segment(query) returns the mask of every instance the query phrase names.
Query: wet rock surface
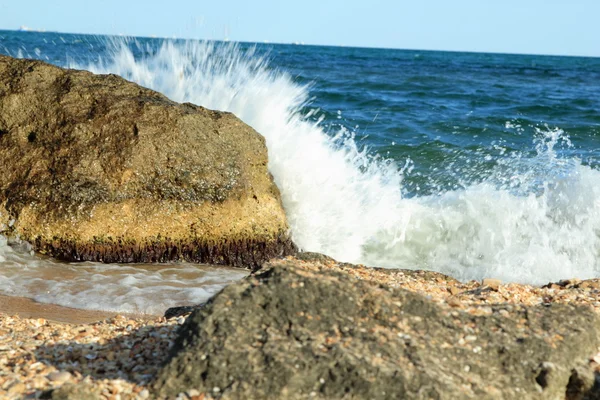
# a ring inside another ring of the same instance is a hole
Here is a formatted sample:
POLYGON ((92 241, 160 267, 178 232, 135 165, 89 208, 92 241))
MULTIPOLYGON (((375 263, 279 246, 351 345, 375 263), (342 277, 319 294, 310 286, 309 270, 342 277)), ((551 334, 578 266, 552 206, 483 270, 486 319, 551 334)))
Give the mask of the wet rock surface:
POLYGON ((267 151, 263 137, 232 114, 208 110, 191 104, 178 104, 157 93, 113 75, 95 75, 88 72, 63 69, 41 62, 0 56, 0 170, 0 232, 27 240, 40 252, 67 260, 84 260, 110 262, 157 262, 183 260, 256 268, 271 257, 295 253, 295 247, 288 236, 288 228, 279 193, 267 169, 267 151))
MULTIPOLYGON (((313 398, 430 399, 497 399, 504 398, 537 399, 594 398, 594 375, 588 359, 598 351, 600 319, 591 308, 559 304, 534 305, 506 304, 473 306, 467 310, 431 300, 417 293, 357 277, 358 268, 345 263, 334 269, 329 259, 309 258, 274 262, 252 276, 223 290, 204 307, 193 312, 184 324, 174 346, 170 359, 159 373, 154 385, 155 394, 169 397, 193 388, 218 398, 243 399, 313 398)), ((428 280, 444 279, 429 272, 428 280)), ((388 274, 383 269, 375 273, 388 274)))

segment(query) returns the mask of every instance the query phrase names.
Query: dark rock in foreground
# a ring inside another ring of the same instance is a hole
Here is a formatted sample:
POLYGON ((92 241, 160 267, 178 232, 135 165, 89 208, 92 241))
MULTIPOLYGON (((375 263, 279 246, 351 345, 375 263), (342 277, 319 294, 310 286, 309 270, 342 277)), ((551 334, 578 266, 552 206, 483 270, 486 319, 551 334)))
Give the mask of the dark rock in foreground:
POLYGON ((0 224, 0 233, 19 237, 32 243, 36 250, 66 260, 85 260, 109 262, 159 262, 171 260, 184 260, 249 267, 256 267, 272 257, 295 253, 295 248, 288 235, 288 228, 279 193, 267 169, 267 151, 264 138, 232 114, 208 110, 191 104, 178 104, 157 93, 113 75, 95 75, 88 72, 63 69, 39 61, 15 59, 0 55, 0 224))
POLYGON ((174 347, 172 357, 160 372, 154 385, 157 395, 171 397, 190 389, 197 389, 217 397, 236 399, 299 399, 304 398, 353 399, 577 399, 589 392, 594 383, 593 374, 585 362, 598 349, 600 321, 597 315, 587 308, 565 305, 533 306, 501 305, 461 311, 435 303, 418 294, 357 279, 347 274, 296 261, 283 261, 275 263, 242 281, 226 288, 204 307, 195 311, 184 324, 174 347))

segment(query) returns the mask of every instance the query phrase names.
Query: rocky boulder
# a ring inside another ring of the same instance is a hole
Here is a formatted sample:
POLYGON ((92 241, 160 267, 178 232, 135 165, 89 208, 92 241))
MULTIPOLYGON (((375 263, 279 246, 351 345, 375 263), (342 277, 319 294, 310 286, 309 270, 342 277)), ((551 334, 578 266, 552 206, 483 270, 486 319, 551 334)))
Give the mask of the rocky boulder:
POLYGON ((158 262, 172 260, 184 260, 249 267, 255 267, 270 258, 296 252, 288 234, 288 228, 279 193, 267 168, 267 151, 263 137, 230 113, 212 111, 190 104, 178 104, 157 93, 113 75, 95 75, 89 72, 64 69, 41 62, 0 56, 0 218, 0 233, 19 237, 32 243, 37 251, 63 259, 111 262, 158 262))
POLYGON ((462 310, 434 302, 419 294, 356 278, 352 274, 321 268, 320 263, 289 260, 268 264, 265 269, 223 290, 205 306, 193 312, 182 327, 169 360, 159 373, 154 385, 156 396, 172 398, 181 392, 196 389, 217 398, 238 399, 508 399, 583 399, 594 386, 594 375, 587 362, 600 346, 600 318, 589 308, 558 304, 545 306, 495 305, 462 310))

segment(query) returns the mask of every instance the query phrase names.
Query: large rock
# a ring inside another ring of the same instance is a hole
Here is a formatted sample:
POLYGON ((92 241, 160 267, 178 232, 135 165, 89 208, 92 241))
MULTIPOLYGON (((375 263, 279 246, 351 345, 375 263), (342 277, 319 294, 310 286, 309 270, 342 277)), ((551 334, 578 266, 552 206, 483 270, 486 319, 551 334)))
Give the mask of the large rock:
POLYGON ((181 392, 195 388, 219 398, 238 399, 566 399, 582 398, 594 386, 594 377, 586 362, 600 345, 598 316, 590 309, 568 305, 534 306, 498 305, 462 311, 432 301, 418 294, 357 279, 349 274, 321 268, 318 262, 279 261, 240 282, 227 287, 204 307, 194 312, 183 325, 169 361, 160 372, 154 385, 157 396, 172 398, 181 392))
POLYGON ((102 76, 83 71, 67 70, 41 62, 0 56, 0 231, 32 242, 38 251, 67 260, 88 260, 110 262, 153 262, 173 259, 256 267, 269 258, 294 252, 295 248, 288 236, 288 228, 279 193, 267 169, 267 151, 264 138, 232 114, 208 110, 191 104, 178 104, 157 93, 113 75, 102 76))

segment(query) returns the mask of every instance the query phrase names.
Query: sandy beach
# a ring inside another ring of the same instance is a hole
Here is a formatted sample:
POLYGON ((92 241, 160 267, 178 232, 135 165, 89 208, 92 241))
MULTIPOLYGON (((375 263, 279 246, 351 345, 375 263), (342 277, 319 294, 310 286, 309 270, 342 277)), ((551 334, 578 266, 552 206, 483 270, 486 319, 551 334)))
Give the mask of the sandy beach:
POLYGON ((73 383, 91 385, 103 399, 143 399, 149 397, 149 392, 144 387, 154 374, 166 355, 178 325, 183 322, 183 318, 167 320, 163 318, 144 315, 119 315, 115 313, 74 309, 50 304, 41 304, 25 298, 0 296, 0 398, 42 398, 52 389, 73 383))
MULTIPOLYGON (((176 335, 177 327, 185 321, 185 316, 170 319, 148 316, 117 315, 108 312, 79 310, 35 302, 29 299, 0 296, 0 398, 41 398, 48 395, 50 390, 76 383, 88 387, 102 399, 144 399, 150 396, 148 386, 166 357, 176 335)), ((515 284, 503 284, 494 280, 483 282, 474 281, 462 283, 444 275, 432 272, 376 269, 339 263, 328 259, 320 263, 323 268, 341 271, 373 283, 402 288, 425 295, 440 304, 471 313, 487 313, 487 308, 482 306, 502 303, 526 305, 557 303, 588 305, 598 312, 600 308, 598 297, 598 280, 583 281, 571 280, 540 287, 515 284)), ((193 391, 179 397, 199 399, 207 397, 193 391)), ((591 354, 590 361, 594 366, 600 359, 591 354)), ((292 260, 296 263, 305 261, 292 260)))

